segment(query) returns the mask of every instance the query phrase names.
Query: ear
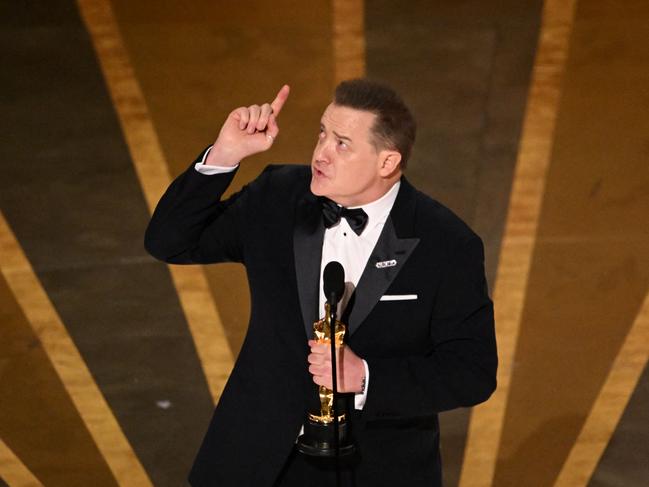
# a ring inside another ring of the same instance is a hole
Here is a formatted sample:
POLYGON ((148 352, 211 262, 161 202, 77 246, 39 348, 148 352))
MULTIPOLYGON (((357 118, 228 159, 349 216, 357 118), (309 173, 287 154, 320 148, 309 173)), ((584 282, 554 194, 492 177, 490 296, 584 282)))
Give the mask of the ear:
POLYGON ((382 177, 389 177, 393 175, 398 171, 400 171, 401 154, 399 152, 392 150, 383 150, 380 154, 379 160, 380 164, 379 172, 382 177))

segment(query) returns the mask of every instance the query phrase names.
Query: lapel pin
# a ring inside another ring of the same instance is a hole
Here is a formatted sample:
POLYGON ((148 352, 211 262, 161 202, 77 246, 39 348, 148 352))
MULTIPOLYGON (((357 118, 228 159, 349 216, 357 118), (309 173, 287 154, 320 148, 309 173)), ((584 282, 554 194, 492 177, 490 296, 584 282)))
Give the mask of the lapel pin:
POLYGON ((374 265, 377 269, 381 269, 391 267, 393 267, 397 265, 397 261, 393 259, 391 260, 384 261, 378 262, 374 265))

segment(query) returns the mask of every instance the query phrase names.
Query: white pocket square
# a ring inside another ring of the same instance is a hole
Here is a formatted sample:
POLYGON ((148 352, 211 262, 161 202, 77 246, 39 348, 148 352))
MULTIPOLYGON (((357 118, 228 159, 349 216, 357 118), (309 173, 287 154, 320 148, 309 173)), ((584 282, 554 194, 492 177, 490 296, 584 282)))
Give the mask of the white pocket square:
POLYGON ((396 301, 413 300, 417 300, 419 295, 415 294, 406 294, 404 295, 383 295, 380 299, 380 301, 396 301))

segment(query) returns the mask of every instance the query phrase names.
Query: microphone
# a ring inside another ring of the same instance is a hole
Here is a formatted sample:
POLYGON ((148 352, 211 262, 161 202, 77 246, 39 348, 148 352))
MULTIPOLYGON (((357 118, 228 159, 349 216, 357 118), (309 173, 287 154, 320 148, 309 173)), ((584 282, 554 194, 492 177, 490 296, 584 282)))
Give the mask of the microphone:
POLYGON ((333 418, 333 428, 334 432, 333 445, 335 453, 336 471, 336 485, 339 486, 339 472, 338 459, 340 455, 338 404, 337 376, 336 355, 336 313, 337 305, 344 293, 345 288, 344 279, 344 270, 341 264, 336 261, 331 261, 325 267, 323 274, 323 289, 327 299, 330 331, 330 346, 332 374, 332 384, 333 398, 332 402, 333 418))
POLYGON ((304 427, 304 434, 299 437, 297 441, 299 451, 304 454, 316 457, 334 458, 336 469, 336 485, 340 487, 340 469, 338 461, 341 455, 348 456, 355 452, 355 445, 350 433, 349 418, 344 404, 339 405, 343 408, 343 414, 339 414, 336 351, 336 346, 342 346, 346 329, 344 324, 336 320, 337 307, 345 292, 345 273, 342 265, 336 261, 331 261, 325 265, 322 277, 323 283, 323 290, 327 299, 325 307, 325 316, 314 324, 315 337, 319 344, 329 343, 331 356, 331 371, 332 387, 318 386, 318 392, 320 403, 320 408, 318 412, 309 412, 304 427))
POLYGON ((323 274, 323 285, 325 296, 330 306, 334 309, 337 304, 343 296, 345 290, 344 273, 343 265, 336 261, 330 261, 325 267, 323 274))

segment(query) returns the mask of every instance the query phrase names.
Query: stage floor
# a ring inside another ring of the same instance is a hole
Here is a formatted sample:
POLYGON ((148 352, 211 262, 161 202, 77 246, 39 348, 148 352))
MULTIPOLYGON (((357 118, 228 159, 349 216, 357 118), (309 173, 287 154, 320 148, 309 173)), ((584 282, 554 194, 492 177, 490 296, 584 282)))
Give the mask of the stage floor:
POLYGON ((150 258, 141 245, 150 212, 166 185, 212 142, 231 108, 270 100, 283 83, 291 84, 291 96, 280 119, 281 133, 271 152, 255 156, 242 165, 231 192, 253 179, 267 163, 308 163, 319 130, 319 118, 338 80, 365 75, 392 84, 412 107, 419 124, 417 145, 405 176, 417 187, 454 210, 484 238, 488 281, 496 306, 500 361, 499 390, 485 406, 441 414, 445 486, 642 486, 649 477, 649 189, 649 54, 649 2, 636 0, 413 1, 409 2, 338 0, 260 2, 55 0, 3 3, 2 32, 0 223, 0 484, 58 486, 185 485, 187 472, 246 333, 249 302, 245 272, 241 266, 169 267, 150 258))

